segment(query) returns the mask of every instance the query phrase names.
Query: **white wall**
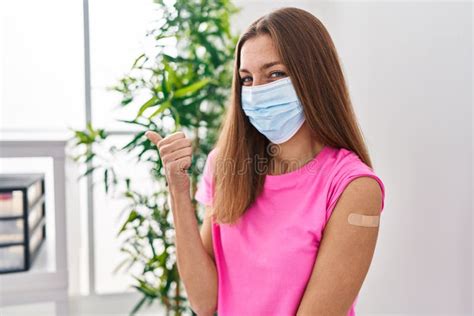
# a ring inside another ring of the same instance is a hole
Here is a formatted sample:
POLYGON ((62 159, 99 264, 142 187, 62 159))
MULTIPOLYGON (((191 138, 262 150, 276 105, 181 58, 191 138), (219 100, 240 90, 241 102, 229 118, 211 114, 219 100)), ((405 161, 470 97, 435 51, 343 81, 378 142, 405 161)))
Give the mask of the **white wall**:
POLYGON ((17 0, 13 1, 0 1, 0 131, 17 132, 37 130, 44 132, 65 133, 69 127, 78 128, 84 125, 84 71, 83 48, 82 0, 72 0, 68 1, 54 0, 37 1, 31 0, 17 0))
POLYGON ((236 19, 237 27, 245 26, 258 17, 280 6, 295 6, 311 10, 328 28, 339 52, 348 81, 354 105, 370 150, 375 169, 386 185, 386 203, 376 251, 371 268, 361 291, 356 311, 362 315, 397 313, 414 315, 427 314, 468 315, 472 309, 472 193, 472 2, 459 3, 427 1, 423 2, 383 2, 359 1, 355 2, 279 1, 237 1, 244 9, 236 19))

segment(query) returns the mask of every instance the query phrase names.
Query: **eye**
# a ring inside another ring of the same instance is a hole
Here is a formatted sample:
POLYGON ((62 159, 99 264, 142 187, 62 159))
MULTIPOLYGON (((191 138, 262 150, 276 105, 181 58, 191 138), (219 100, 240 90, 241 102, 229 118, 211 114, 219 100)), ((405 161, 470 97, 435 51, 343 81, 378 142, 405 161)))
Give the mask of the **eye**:
POLYGON ((250 76, 246 76, 246 77, 241 78, 240 83, 241 81, 241 85, 243 85, 247 82, 251 82, 252 78, 250 76), (245 79, 249 79, 248 81, 245 79))
POLYGON ((286 73, 282 71, 274 71, 276 72, 272 72, 270 75, 270 77, 277 77, 286 76, 286 73), (275 75, 277 76, 274 76, 275 75))

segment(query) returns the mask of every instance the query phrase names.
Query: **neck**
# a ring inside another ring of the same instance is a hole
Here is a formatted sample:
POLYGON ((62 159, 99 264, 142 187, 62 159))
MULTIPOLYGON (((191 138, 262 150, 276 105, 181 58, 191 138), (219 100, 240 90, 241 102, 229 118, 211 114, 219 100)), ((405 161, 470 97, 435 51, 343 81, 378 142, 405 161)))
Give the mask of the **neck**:
POLYGON ((273 153, 273 163, 269 166, 270 174, 280 174, 293 171, 303 166, 310 161, 320 152, 323 147, 323 145, 315 140, 311 134, 311 132, 305 121, 302 126, 292 138, 286 142, 281 144, 271 144, 270 152, 273 153))

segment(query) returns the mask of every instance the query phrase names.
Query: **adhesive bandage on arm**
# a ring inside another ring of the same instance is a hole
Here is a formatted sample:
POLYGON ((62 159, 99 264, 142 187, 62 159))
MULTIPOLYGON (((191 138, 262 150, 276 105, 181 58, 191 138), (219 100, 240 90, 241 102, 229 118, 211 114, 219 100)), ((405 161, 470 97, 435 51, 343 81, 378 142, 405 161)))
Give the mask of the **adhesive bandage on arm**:
POLYGON ((355 213, 350 213, 348 216, 348 223, 352 225, 366 227, 375 227, 379 226, 380 219, 380 215, 371 216, 355 213))

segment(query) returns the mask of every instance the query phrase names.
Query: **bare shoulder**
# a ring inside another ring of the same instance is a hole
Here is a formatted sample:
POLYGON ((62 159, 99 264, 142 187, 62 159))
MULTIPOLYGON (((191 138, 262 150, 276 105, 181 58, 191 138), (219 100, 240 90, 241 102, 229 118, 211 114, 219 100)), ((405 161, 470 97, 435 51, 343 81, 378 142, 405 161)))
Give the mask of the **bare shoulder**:
POLYGON ((371 215, 377 215, 381 212, 383 195, 382 194, 382 190, 379 183, 374 177, 363 175, 351 180, 343 192, 335 210, 342 210, 345 212, 358 211, 362 211, 366 214, 371 215))

